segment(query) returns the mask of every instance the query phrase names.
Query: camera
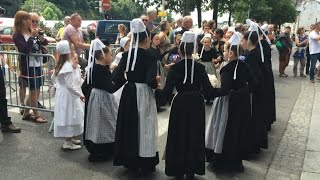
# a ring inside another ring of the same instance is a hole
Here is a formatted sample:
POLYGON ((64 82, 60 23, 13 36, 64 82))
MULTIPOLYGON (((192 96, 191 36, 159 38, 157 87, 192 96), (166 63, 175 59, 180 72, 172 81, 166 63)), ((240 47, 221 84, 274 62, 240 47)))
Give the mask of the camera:
POLYGON ((39 30, 38 34, 42 36, 43 34, 44 36, 44 31, 43 30, 39 30))

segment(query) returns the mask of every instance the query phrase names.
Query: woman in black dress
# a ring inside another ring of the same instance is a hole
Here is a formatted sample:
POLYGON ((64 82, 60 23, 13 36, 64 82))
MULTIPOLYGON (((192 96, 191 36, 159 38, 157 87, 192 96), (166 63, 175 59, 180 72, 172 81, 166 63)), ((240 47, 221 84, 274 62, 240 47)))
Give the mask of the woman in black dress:
POLYGON ((178 93, 176 95, 173 99, 170 114, 167 142, 165 153, 165 174, 168 176, 175 176, 182 179, 185 174, 191 179, 194 175, 194 174, 203 175, 205 174, 205 154, 204 149, 205 141, 205 110, 203 93, 209 96, 214 90, 210 83, 204 66, 196 62, 192 59, 192 55, 195 51, 195 33, 187 31, 183 35, 179 50, 182 60, 178 62, 171 67, 166 80, 166 84, 163 90, 157 90, 157 93, 161 96, 170 96, 175 86, 178 93))
POLYGON ((259 153, 261 147, 267 146, 267 136, 265 103, 266 103, 265 90, 265 80, 263 72, 264 66, 262 61, 260 49, 257 47, 259 39, 257 32, 253 31, 249 31, 242 37, 242 45, 243 49, 249 51, 246 57, 245 62, 249 64, 251 71, 254 74, 252 75, 256 80, 257 84, 256 82, 255 86, 251 86, 252 95, 251 104, 251 114, 252 114, 248 128, 248 133, 247 135, 248 139, 248 143, 247 152, 244 152, 244 158, 247 158, 248 154, 253 153, 259 153))
POLYGON ((157 118, 157 109, 154 94, 152 89, 156 89, 158 85, 157 70, 157 59, 151 55, 147 50, 150 44, 149 33, 142 21, 138 18, 131 21, 131 32, 133 39, 131 42, 129 52, 124 53, 117 68, 113 71, 113 82, 121 84, 125 84, 121 97, 118 111, 116 131, 115 141, 114 160, 113 162, 115 166, 123 166, 136 172, 136 171, 140 170, 147 173, 156 171, 155 167, 159 162, 157 142, 158 135, 157 118), (133 41, 135 41, 135 48, 132 48, 133 41))
POLYGON ((244 62, 239 59, 239 47, 241 36, 234 35, 235 42, 228 43, 230 42, 225 43, 224 53, 224 57, 228 60, 228 64, 223 67, 220 72, 221 76, 221 88, 216 89, 218 98, 216 98, 213 104, 211 112, 210 112, 208 124, 206 130, 206 155, 209 162, 213 164, 214 170, 223 169, 237 170, 238 171, 243 172, 244 170, 241 153, 243 144, 246 140, 243 135, 246 130, 246 125, 250 117, 250 101, 249 84, 253 83, 253 78, 252 78, 249 66, 244 62))

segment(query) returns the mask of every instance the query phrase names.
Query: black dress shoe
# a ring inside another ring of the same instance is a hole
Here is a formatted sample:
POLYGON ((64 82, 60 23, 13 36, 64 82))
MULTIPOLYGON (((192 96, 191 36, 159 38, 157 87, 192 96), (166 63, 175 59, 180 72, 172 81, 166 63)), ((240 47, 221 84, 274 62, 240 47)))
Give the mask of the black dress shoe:
POLYGON ((13 124, 9 124, 11 125, 1 125, 1 131, 5 132, 14 133, 20 133, 21 132, 21 128, 20 128, 13 124))

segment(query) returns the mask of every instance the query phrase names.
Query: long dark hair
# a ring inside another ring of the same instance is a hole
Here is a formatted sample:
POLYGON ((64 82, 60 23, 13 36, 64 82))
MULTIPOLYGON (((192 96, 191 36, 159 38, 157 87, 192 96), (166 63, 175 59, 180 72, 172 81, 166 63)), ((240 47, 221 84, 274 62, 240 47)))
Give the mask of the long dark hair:
POLYGON ((68 54, 61 54, 59 57, 59 59, 55 68, 55 76, 57 76, 59 72, 65 63, 66 62, 70 60, 70 55, 68 54))
POLYGON ((101 50, 96 50, 95 53, 95 59, 99 61, 99 59, 102 55, 102 52, 103 50, 104 54, 107 54, 111 51, 109 47, 108 48, 107 46, 103 48, 102 47, 102 51, 101 50))
MULTIPOLYGON (((142 32, 139 33, 139 42, 137 43, 141 43, 142 42, 148 37, 150 37, 150 32, 147 28, 146 31, 142 32), (148 36, 147 35, 148 33, 148 36)), ((137 33, 135 33, 133 34, 134 40, 135 42, 137 38, 137 33)))
POLYGON ((248 41, 249 40, 253 45, 257 45, 257 44, 259 40, 258 34, 254 31, 252 32, 249 31, 245 33, 244 38, 244 39, 248 41), (249 34, 250 35, 250 39, 249 36, 249 34), (251 36, 250 34, 251 33, 251 36))
POLYGON ((188 43, 182 42, 180 45, 179 49, 180 51, 183 55, 186 54, 188 56, 192 55, 194 51, 194 43, 188 43), (184 47, 186 43, 186 52, 184 48, 184 47))

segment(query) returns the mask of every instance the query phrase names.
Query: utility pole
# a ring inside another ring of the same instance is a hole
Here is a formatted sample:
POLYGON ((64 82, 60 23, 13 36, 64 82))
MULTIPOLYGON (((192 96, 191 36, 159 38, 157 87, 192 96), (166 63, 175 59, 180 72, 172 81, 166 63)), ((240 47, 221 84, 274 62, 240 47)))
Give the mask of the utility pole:
MULTIPOLYGON (((162 8, 161 8, 163 13, 164 11, 165 13, 166 9, 168 3, 167 0, 162 0, 162 8)), ((165 16, 161 16, 161 21, 166 21, 167 19, 167 15, 165 16)))

